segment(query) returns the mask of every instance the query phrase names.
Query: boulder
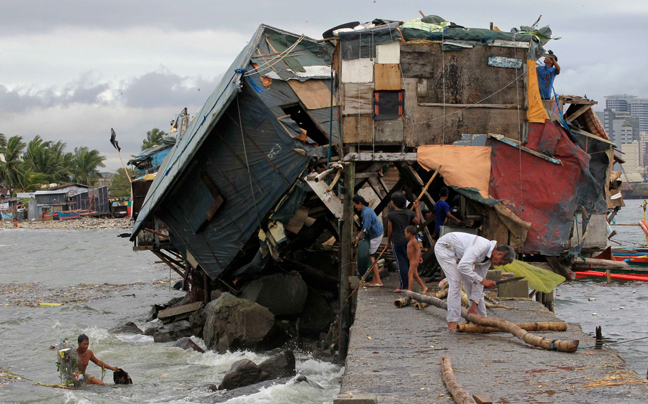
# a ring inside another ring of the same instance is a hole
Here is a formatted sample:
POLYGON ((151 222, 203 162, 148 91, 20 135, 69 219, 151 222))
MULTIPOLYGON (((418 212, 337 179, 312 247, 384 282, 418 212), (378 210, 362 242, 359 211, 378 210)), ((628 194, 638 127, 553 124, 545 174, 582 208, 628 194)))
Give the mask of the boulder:
MULTIPOLYGON (((309 384, 317 384, 310 381, 304 376, 301 375, 295 378, 290 377, 265 381, 232 390, 224 391, 218 391, 209 396, 209 402, 214 403, 219 403, 226 402, 238 397, 242 397, 251 395, 275 385, 286 384, 294 379, 294 383, 300 383, 305 382, 309 384)), ((208 388, 213 391, 217 391, 218 387, 214 385, 209 385, 208 388)))
POLYGON ((135 323, 131 322, 127 322, 127 323, 117 326, 108 331, 114 334, 142 334, 144 333, 135 323))
POLYGON ((271 357, 259 364, 259 368, 269 376, 269 379, 273 379, 296 376, 295 359, 294 353, 290 350, 284 350, 284 351, 271 357))
POLYGON ((203 331, 203 339, 208 349, 224 353, 229 349, 233 350, 240 349, 258 349, 266 339, 271 337, 274 326, 274 315, 266 308, 250 300, 238 298, 224 291, 218 299, 210 302, 205 308, 205 325, 203 331))
POLYGON ((269 375, 264 372, 252 361, 248 359, 243 359, 234 363, 224 377, 221 383, 218 387, 218 390, 230 390, 258 383, 269 379, 269 375))
POLYGON ((300 313, 303 309, 306 302, 308 291, 308 287, 297 271, 293 271, 286 274, 272 274, 258 279, 251 282, 243 288, 240 297, 251 300, 267 308, 276 316, 291 315, 300 313))
POLYGON ((144 335, 150 336, 154 336, 158 329, 159 329, 164 326, 163 325, 161 322, 157 322, 155 323, 149 327, 146 328, 144 332, 144 335))
POLYGON ((192 335, 190 325, 188 321, 184 320, 174 323, 169 324, 158 328, 155 332, 153 336, 155 342, 168 342, 177 340, 184 337, 188 337, 192 335))
POLYGON ((188 337, 185 337, 175 342, 173 346, 181 348, 187 350, 192 349, 200 353, 205 353, 205 351, 188 337))
POLYGON ((317 338, 321 332, 328 331, 330 325, 335 319, 335 314, 323 296, 318 292, 310 288, 303 313, 299 320, 299 335, 308 337, 317 338))
POLYGON ((205 305, 202 305, 198 310, 194 312, 190 315, 188 320, 190 324, 193 335, 199 338, 203 338, 203 329, 206 321, 205 310, 205 305))

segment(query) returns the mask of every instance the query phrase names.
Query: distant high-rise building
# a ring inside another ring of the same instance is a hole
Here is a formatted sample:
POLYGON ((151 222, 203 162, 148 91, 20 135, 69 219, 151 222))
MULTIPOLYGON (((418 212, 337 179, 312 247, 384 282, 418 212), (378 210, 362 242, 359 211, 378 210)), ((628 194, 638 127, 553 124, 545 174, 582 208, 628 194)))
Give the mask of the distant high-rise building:
POLYGON ((631 116, 628 112, 620 112, 609 109, 604 109, 604 128, 610 138, 620 150, 622 144, 626 144, 631 143, 635 140, 640 141, 639 130, 639 119, 631 116))
POLYGON ((606 100, 606 109, 613 110, 619 112, 630 112, 629 103, 638 97, 631 95, 621 94, 623 95, 617 95, 605 96, 606 100))
POLYGON ((639 130, 644 132, 648 131, 648 99, 635 98, 629 101, 628 105, 630 116, 639 118, 639 130))

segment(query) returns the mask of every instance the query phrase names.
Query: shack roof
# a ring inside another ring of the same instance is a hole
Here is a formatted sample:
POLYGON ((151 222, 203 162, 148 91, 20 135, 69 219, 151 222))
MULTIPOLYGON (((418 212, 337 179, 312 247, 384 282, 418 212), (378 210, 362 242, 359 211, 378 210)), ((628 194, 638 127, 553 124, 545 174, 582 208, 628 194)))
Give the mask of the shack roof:
MULTIPOLYGON (((226 109, 238 94, 242 78, 251 61, 253 52, 259 45, 265 33, 295 37, 300 36, 266 25, 261 24, 244 49, 240 52, 202 108, 183 133, 178 136, 175 144, 162 164, 148 193, 133 228, 131 240, 134 240, 143 225, 160 204, 185 171, 212 129, 219 121, 226 109)), ((301 37, 300 47, 306 50, 319 47, 317 41, 307 37, 301 37)), ((285 64, 290 67, 290 60, 297 60, 313 56, 309 51, 303 56, 293 56, 285 59, 281 58, 277 63, 285 64)), ((269 70, 266 66, 275 67, 278 65, 267 63, 263 65, 261 61, 256 61, 259 66, 259 70, 269 70)), ((299 65, 310 65, 306 62, 299 65)))

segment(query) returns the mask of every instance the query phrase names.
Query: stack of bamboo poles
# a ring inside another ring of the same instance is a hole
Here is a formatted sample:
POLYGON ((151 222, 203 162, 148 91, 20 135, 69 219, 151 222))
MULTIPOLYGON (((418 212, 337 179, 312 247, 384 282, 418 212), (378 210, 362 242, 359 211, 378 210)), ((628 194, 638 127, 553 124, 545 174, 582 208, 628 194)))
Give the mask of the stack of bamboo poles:
MULTIPOLYGON (((535 335, 517 325, 504 320, 494 318, 484 317, 474 313, 470 313, 464 308, 462 308, 462 317, 471 322, 484 327, 490 328, 494 328, 508 332, 525 342, 531 345, 550 350, 556 350, 564 352, 575 352, 578 348, 579 340, 560 340, 547 338, 535 335)), ((403 307, 411 303, 412 300, 432 305, 447 310, 447 303, 434 296, 429 296, 409 291, 404 291, 404 297, 394 302, 397 307, 403 307)), ((550 325, 545 325, 541 326, 535 326, 538 331, 552 329, 550 325)), ((558 328, 565 327, 559 324, 558 328)))

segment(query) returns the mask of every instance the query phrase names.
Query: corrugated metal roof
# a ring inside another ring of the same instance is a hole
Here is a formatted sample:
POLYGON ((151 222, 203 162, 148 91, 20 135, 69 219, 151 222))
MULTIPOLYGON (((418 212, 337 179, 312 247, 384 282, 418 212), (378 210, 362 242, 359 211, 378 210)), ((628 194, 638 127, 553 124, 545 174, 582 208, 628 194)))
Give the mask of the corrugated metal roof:
MULTIPOLYGON (((220 119, 226 108, 236 96, 240 85, 241 73, 235 70, 247 68, 253 52, 257 46, 265 31, 270 30, 282 34, 294 36, 298 35, 265 25, 260 25, 253 37, 227 70, 219 83, 200 111, 190 123, 186 130, 178 137, 175 145, 171 150, 161 166, 143 204, 133 228, 131 240, 135 239, 143 224, 155 210, 190 163, 212 128, 220 119)), ((304 38, 310 42, 316 44, 318 43, 311 38, 304 38)))

